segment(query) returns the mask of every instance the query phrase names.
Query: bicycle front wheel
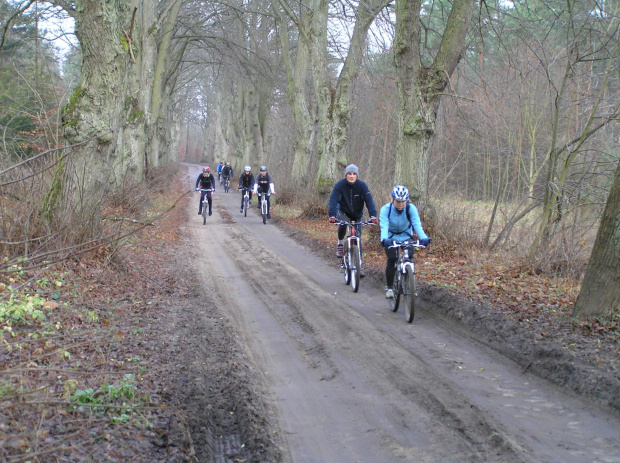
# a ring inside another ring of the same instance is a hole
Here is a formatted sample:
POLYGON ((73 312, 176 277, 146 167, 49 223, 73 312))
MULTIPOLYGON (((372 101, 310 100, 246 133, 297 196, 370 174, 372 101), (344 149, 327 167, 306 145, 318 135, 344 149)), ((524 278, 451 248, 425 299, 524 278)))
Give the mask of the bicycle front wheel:
POLYGON ((412 323, 415 315, 416 288, 415 275, 411 267, 407 267, 406 272, 403 276, 403 293, 405 305, 405 315, 407 323, 412 323))
POLYGON ((202 213, 203 221, 203 225, 207 224, 206 223, 207 213, 208 206, 208 202, 204 202, 203 205, 202 213))
POLYGON ((345 243, 345 245, 343 251, 343 255, 342 259, 341 264, 343 270, 344 280, 345 284, 348 285, 351 283, 351 265, 349 257, 349 253, 348 248, 345 243))
POLYGON ((244 217, 247 217, 248 206, 248 202, 249 202, 248 198, 246 197, 244 201, 244 217))
POLYGON ((400 273, 397 273, 394 278, 393 291, 393 298, 389 299, 390 306, 393 312, 397 312, 399 308, 401 294, 402 292, 401 277, 400 273))
POLYGON ((360 259, 359 246, 355 245, 351 246, 350 253, 350 259, 351 287, 354 293, 359 290, 360 280, 360 259))

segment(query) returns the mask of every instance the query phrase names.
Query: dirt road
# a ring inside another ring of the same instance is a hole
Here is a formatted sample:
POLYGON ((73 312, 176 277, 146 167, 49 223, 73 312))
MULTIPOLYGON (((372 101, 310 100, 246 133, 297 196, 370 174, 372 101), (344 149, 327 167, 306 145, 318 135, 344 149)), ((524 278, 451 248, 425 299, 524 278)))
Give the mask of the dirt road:
MULTIPOLYGON (((192 199, 188 213, 187 232, 191 271, 199 281, 196 299, 204 302, 179 311, 171 334, 189 373, 178 380, 190 408, 195 408, 192 436, 198 461, 259 461, 250 455, 261 455, 260 461, 321 462, 620 462, 620 419, 593 404, 551 386, 432 314, 432 307, 425 307, 410 326, 401 312, 391 313, 378 282, 363 279, 358 294, 345 285, 335 259, 331 263, 311 253, 272 223, 263 226, 254 202, 247 218, 239 213, 240 197, 236 188, 226 195, 220 187, 215 196, 213 214, 204 226, 197 212, 197 197, 192 199), (230 429, 210 423, 209 412, 217 401, 230 400, 230 429), (235 344, 234 359, 226 368, 215 364, 218 350, 229 350, 235 344)), ((188 184, 193 187, 199 167, 189 167, 188 184)))

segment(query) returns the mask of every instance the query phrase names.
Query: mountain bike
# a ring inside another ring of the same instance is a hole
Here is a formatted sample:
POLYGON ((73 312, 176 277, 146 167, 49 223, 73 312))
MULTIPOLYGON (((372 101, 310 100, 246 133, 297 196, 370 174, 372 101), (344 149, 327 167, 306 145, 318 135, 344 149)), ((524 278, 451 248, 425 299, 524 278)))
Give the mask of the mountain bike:
POLYGON ((247 217, 247 213, 249 206, 249 200, 250 202, 249 193, 250 189, 246 187, 241 187, 242 192, 243 196, 242 209, 244 216, 247 217))
POLYGON ((230 188, 230 177, 224 177, 224 189, 225 193, 228 193, 230 188))
POLYGON ((336 225, 347 225, 346 235, 346 239, 343 244, 343 256, 341 262, 341 267, 343 270, 345 285, 351 285, 353 292, 359 291, 361 264, 362 259, 361 252, 361 227, 374 224, 370 221, 349 222, 341 220, 334 223, 336 225))
POLYGON ((394 296, 389 301, 391 308, 394 312, 398 311, 402 297, 405 308, 405 318, 408 323, 412 323, 415 315, 415 303, 417 295, 417 289, 415 277, 414 252, 415 248, 424 248, 425 246, 421 245, 419 241, 407 240, 403 241, 394 241, 390 248, 398 248, 398 259, 395 265, 396 271, 393 288, 394 296))
POLYGON ((214 190, 213 188, 205 189, 201 188, 198 190, 202 193, 203 192, 205 192, 202 202, 202 209, 203 225, 205 225, 209 207, 208 200, 211 196, 211 194, 214 190))
POLYGON ((267 199, 270 195, 272 193, 267 192, 267 193, 259 191, 257 191, 257 194, 259 198, 261 198, 260 202, 261 208, 261 212, 263 223, 264 224, 266 224, 268 218, 268 206, 267 199))

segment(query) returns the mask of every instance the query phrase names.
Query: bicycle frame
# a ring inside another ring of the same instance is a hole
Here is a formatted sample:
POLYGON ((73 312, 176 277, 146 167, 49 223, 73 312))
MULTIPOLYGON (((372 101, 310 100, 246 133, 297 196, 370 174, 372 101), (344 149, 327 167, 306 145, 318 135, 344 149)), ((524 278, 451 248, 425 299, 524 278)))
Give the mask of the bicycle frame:
POLYGON ((394 296, 389 302, 394 312, 398 311, 401 295, 405 303, 405 316, 408 323, 412 323, 415 313, 415 302, 417 295, 417 287, 415 279, 415 271, 414 256, 415 248, 424 248, 425 246, 421 245, 419 241, 407 240, 405 241, 394 241, 390 248, 396 248, 398 251, 398 258, 395 264, 396 272, 394 282, 394 296))
POLYGON ((269 192, 262 192, 257 190, 257 194, 261 199, 261 213, 263 221, 263 224, 266 224, 267 220, 268 210, 267 198, 272 194, 269 192))
POLYGON ((341 220, 334 223, 337 225, 347 225, 346 238, 343 244, 343 255, 341 263, 342 270, 343 268, 345 284, 350 285, 354 293, 359 290, 361 264, 362 260, 361 247, 361 227, 367 225, 373 225, 371 221, 350 222, 341 220))
POLYGON ((242 187, 243 201, 243 208, 244 216, 247 216, 247 211, 249 207, 249 193, 250 189, 247 187, 242 187))
POLYGON ((215 190, 212 188, 207 189, 201 188, 200 189, 201 195, 204 191, 204 194, 202 200, 202 209, 203 225, 207 224, 206 223, 206 218, 208 213, 208 209, 209 205, 208 201, 211 195, 211 193, 215 190))

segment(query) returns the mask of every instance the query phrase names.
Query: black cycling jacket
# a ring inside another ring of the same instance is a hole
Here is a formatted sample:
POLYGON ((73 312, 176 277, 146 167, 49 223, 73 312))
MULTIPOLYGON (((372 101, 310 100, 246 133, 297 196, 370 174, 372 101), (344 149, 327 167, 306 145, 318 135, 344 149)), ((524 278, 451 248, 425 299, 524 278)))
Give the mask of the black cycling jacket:
POLYGON ((207 174, 201 173, 198 177, 196 183, 196 188, 201 188, 206 189, 211 188, 215 191, 215 182, 214 177, 211 173, 207 174))
POLYGON ((337 182, 332 191, 329 201, 329 217, 336 217, 338 208, 351 219, 356 221, 362 219, 364 206, 365 204, 371 217, 376 217, 376 208, 371 194, 368 187, 364 182, 357 180, 351 185, 346 178, 337 182))

